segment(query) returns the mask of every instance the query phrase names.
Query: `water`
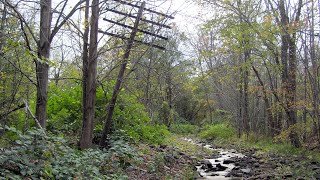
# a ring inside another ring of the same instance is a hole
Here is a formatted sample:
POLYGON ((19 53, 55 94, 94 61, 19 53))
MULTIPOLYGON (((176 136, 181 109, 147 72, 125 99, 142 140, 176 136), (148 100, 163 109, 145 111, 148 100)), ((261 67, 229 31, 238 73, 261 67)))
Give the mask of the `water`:
POLYGON ((183 139, 189 142, 213 151, 215 151, 219 153, 219 155, 209 159, 205 159, 203 162, 209 163, 212 165, 212 169, 208 169, 205 163, 201 163, 200 165, 196 166, 198 172, 202 178, 199 179, 211 179, 215 180, 230 179, 232 178, 225 177, 234 167, 235 169, 235 165, 234 163, 230 163, 224 164, 223 162, 232 158, 242 158, 246 156, 242 155, 244 154, 238 153, 234 150, 216 149, 211 147, 213 146, 209 145, 205 145, 200 143, 195 142, 191 139, 184 138, 186 139, 183 139))

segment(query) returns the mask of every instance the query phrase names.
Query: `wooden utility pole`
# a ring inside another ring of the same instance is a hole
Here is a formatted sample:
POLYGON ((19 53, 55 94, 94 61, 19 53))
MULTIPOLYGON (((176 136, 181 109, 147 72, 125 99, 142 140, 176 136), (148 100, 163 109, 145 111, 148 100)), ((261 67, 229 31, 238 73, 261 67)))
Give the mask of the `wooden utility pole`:
POLYGON ((123 56, 119 72, 113 92, 113 94, 108 107, 107 110, 108 113, 106 118, 105 123, 100 142, 100 147, 106 147, 108 143, 107 136, 111 133, 112 125, 112 119, 118 95, 120 91, 128 61, 131 50, 134 42, 137 43, 146 45, 150 47, 157 48, 165 51, 165 48, 161 46, 157 45, 152 42, 145 42, 134 39, 138 31, 143 33, 159 39, 168 40, 168 38, 148 31, 144 30, 138 28, 140 21, 158 26, 161 28, 171 28, 171 27, 162 23, 149 20, 145 19, 141 19, 144 10, 161 16, 167 18, 173 19, 173 17, 147 8, 145 8, 145 1, 139 6, 126 1, 116 0, 112 0, 125 5, 130 6, 134 8, 139 8, 137 16, 130 14, 125 13, 112 9, 106 9, 109 11, 126 17, 135 18, 135 22, 133 27, 122 23, 107 19, 102 19, 108 22, 128 29, 131 29, 131 33, 129 38, 124 36, 103 31, 98 31, 101 33, 118 38, 125 40, 127 40, 127 44, 125 52, 123 56))
POLYGON ((111 130, 112 122, 112 118, 115 106, 122 82, 127 64, 128 60, 131 50, 138 28, 140 19, 142 15, 143 10, 145 6, 145 2, 142 2, 142 3, 139 9, 137 17, 135 21, 134 26, 131 33, 130 38, 127 45, 123 58, 118 76, 115 87, 114 88, 112 97, 110 101, 108 109, 108 113, 104 127, 102 135, 100 142, 100 147, 106 147, 107 143, 107 135, 110 134, 111 130))

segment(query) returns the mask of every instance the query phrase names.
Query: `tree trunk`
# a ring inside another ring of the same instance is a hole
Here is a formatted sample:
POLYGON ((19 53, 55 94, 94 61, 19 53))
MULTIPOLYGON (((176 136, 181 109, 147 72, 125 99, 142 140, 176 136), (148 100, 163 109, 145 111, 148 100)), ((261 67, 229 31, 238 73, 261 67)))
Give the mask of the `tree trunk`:
POLYGON ((46 126, 46 120, 47 116, 46 111, 47 102, 48 86, 48 74, 49 68, 48 61, 50 54, 50 42, 49 42, 51 30, 51 4, 52 4, 51 0, 41 0, 40 2, 41 6, 40 7, 41 11, 40 18, 40 38, 38 46, 38 55, 39 59, 36 60, 36 66, 37 88, 37 94, 36 113, 36 117, 42 127, 45 128, 46 126))
POLYGON ((265 104, 265 108, 267 112, 268 124, 267 122, 268 126, 269 131, 268 131, 271 136, 274 136, 275 132, 274 131, 274 122, 273 115, 271 107, 267 94, 264 83, 261 78, 257 70, 253 65, 252 68, 254 72, 257 77, 259 82, 262 87, 263 97, 265 104))
POLYGON ((152 104, 151 97, 150 93, 152 85, 151 80, 152 71, 151 73, 152 68, 153 58, 154 58, 153 55, 153 51, 154 50, 150 49, 150 54, 147 72, 146 82, 145 91, 145 102, 144 100, 145 108, 146 106, 149 113, 149 116, 152 117, 152 104))
MULTIPOLYGON (((282 35, 281 57, 283 65, 283 73, 282 82, 284 97, 284 101, 287 114, 288 118, 287 123, 287 127, 294 125, 297 121, 296 106, 296 73, 297 69, 296 48, 296 33, 294 28, 293 33, 289 34, 289 18, 285 8, 285 4, 284 0, 280 0, 279 6, 280 16, 281 17, 282 35)), ((292 144, 297 147, 300 146, 299 140, 297 135, 295 131, 293 130, 290 135, 291 141, 292 144)), ((296 13, 295 18, 293 23, 299 22, 300 13, 301 15, 302 0, 299 0, 299 4, 296 13)), ((293 28, 295 27, 290 27, 293 28)))
MULTIPOLYGON (((97 54, 98 32, 99 6, 99 0, 92 0, 91 14, 92 13, 90 24, 90 34, 89 53, 88 58, 86 63, 85 61, 86 55, 86 42, 84 42, 84 55, 83 60, 84 70, 83 70, 85 74, 83 76, 84 80, 83 91, 84 89, 83 96, 84 100, 83 101, 83 120, 82 133, 80 141, 80 148, 83 149, 91 147, 92 143, 93 133, 93 128, 95 113, 96 88, 96 79, 97 71, 96 73, 97 65, 97 54)), ((87 40, 85 36, 83 41, 87 40)), ((87 13, 88 8, 85 12, 87 13)))
MULTIPOLYGON (((249 76, 249 69, 246 67, 245 66, 244 73, 244 84, 243 93, 244 97, 243 114, 243 123, 245 132, 248 138, 250 130, 249 123, 249 110, 248 112, 249 104, 248 92, 249 76)), ((244 63, 246 64, 248 61, 250 56, 250 52, 247 50, 245 50, 244 57, 244 63)))
POLYGON ((239 100, 238 104, 239 108, 237 109, 239 109, 238 114, 238 136, 240 139, 242 132, 243 127, 242 129, 243 123, 242 124, 243 115, 243 80, 242 76, 243 72, 242 67, 240 67, 240 75, 239 92, 239 100))
POLYGON ((314 31, 314 1, 312 1, 311 14, 311 22, 310 41, 310 45, 311 49, 310 56, 312 64, 312 73, 313 77, 309 78, 311 79, 310 84, 311 82, 312 96, 313 111, 315 119, 318 121, 318 129, 317 127, 318 140, 320 143, 320 122, 319 103, 319 98, 318 79, 318 65, 317 60, 315 56, 316 55, 315 50, 314 31))

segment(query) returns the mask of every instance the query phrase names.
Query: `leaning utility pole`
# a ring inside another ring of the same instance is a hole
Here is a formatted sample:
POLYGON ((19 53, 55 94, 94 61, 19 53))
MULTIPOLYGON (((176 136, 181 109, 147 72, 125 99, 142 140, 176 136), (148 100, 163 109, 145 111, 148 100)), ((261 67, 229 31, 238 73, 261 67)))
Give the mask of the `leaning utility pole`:
MULTIPOLYGON (((110 11, 118 14, 127 16, 128 17, 132 17, 136 19, 133 27, 117 22, 111 20, 105 19, 104 20, 109 22, 132 30, 129 38, 115 34, 107 32, 100 31, 101 33, 126 40, 127 40, 127 44, 125 52, 123 56, 119 72, 113 92, 113 94, 108 107, 108 112, 101 138, 100 143, 100 147, 106 147, 108 142, 107 141, 107 136, 110 134, 112 125, 112 119, 114 110, 118 95, 120 91, 121 85, 123 81, 124 75, 127 65, 130 53, 134 42, 147 45, 164 50, 166 48, 151 43, 139 41, 140 40, 135 40, 136 32, 140 32, 156 37, 167 40, 168 38, 146 31, 142 30, 138 28, 140 21, 144 21, 164 27, 167 26, 166 25, 151 21, 147 20, 143 20, 141 19, 143 11, 144 10, 163 15, 168 17, 173 19, 173 17, 145 8, 145 2, 142 2, 141 6, 138 6, 125 1, 113 0, 123 4, 128 5, 134 7, 139 7, 138 13, 136 17, 130 14, 123 13, 115 10, 107 9, 110 11)), ((171 28, 168 25, 167 28, 171 28)))

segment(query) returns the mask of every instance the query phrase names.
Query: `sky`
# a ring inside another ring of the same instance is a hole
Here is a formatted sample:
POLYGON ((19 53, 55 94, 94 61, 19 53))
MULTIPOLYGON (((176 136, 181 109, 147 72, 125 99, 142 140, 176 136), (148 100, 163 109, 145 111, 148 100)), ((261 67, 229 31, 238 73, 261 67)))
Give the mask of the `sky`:
POLYGON ((169 14, 173 12, 175 19, 170 21, 176 23, 178 26, 180 31, 187 32, 191 32, 195 30, 199 24, 205 22, 207 15, 206 11, 202 8, 195 2, 191 0, 164 0, 165 2, 158 7, 156 8, 160 10, 160 11, 167 12, 167 10, 169 14))
MULTIPOLYGON (((173 20, 169 20, 166 24, 176 23, 179 32, 183 32, 188 35, 193 34, 197 32, 196 30, 199 24, 204 22, 206 15, 205 11, 192 0, 146 0, 146 8, 147 8, 167 14, 173 15, 175 17, 173 20)), ((110 23, 107 23, 103 21, 99 21, 99 28, 102 30, 106 30, 111 27, 110 23)), ((74 47, 79 44, 77 44, 78 40, 71 37, 68 41, 73 41, 71 42, 64 42, 67 44, 71 43, 70 47, 74 47)), ((109 19, 114 13, 108 12, 110 14, 102 15, 101 19, 105 17, 105 18, 109 19)), ((74 3, 79 1, 77 0, 69 0, 70 5, 69 3, 70 9, 74 3)), ((77 12, 73 17, 76 23, 79 16, 77 12)), ((62 0, 53 0, 53 4, 58 4, 62 0)), ((58 46, 62 38, 56 37, 57 42, 58 46)), ((135 5, 136 0, 132 1, 135 5)), ((80 21, 78 25, 82 24, 80 21)), ((112 28, 110 31, 115 28, 112 28)), ((65 34, 61 36, 65 36, 65 34)), ((102 36, 102 34, 99 35, 102 36)))

